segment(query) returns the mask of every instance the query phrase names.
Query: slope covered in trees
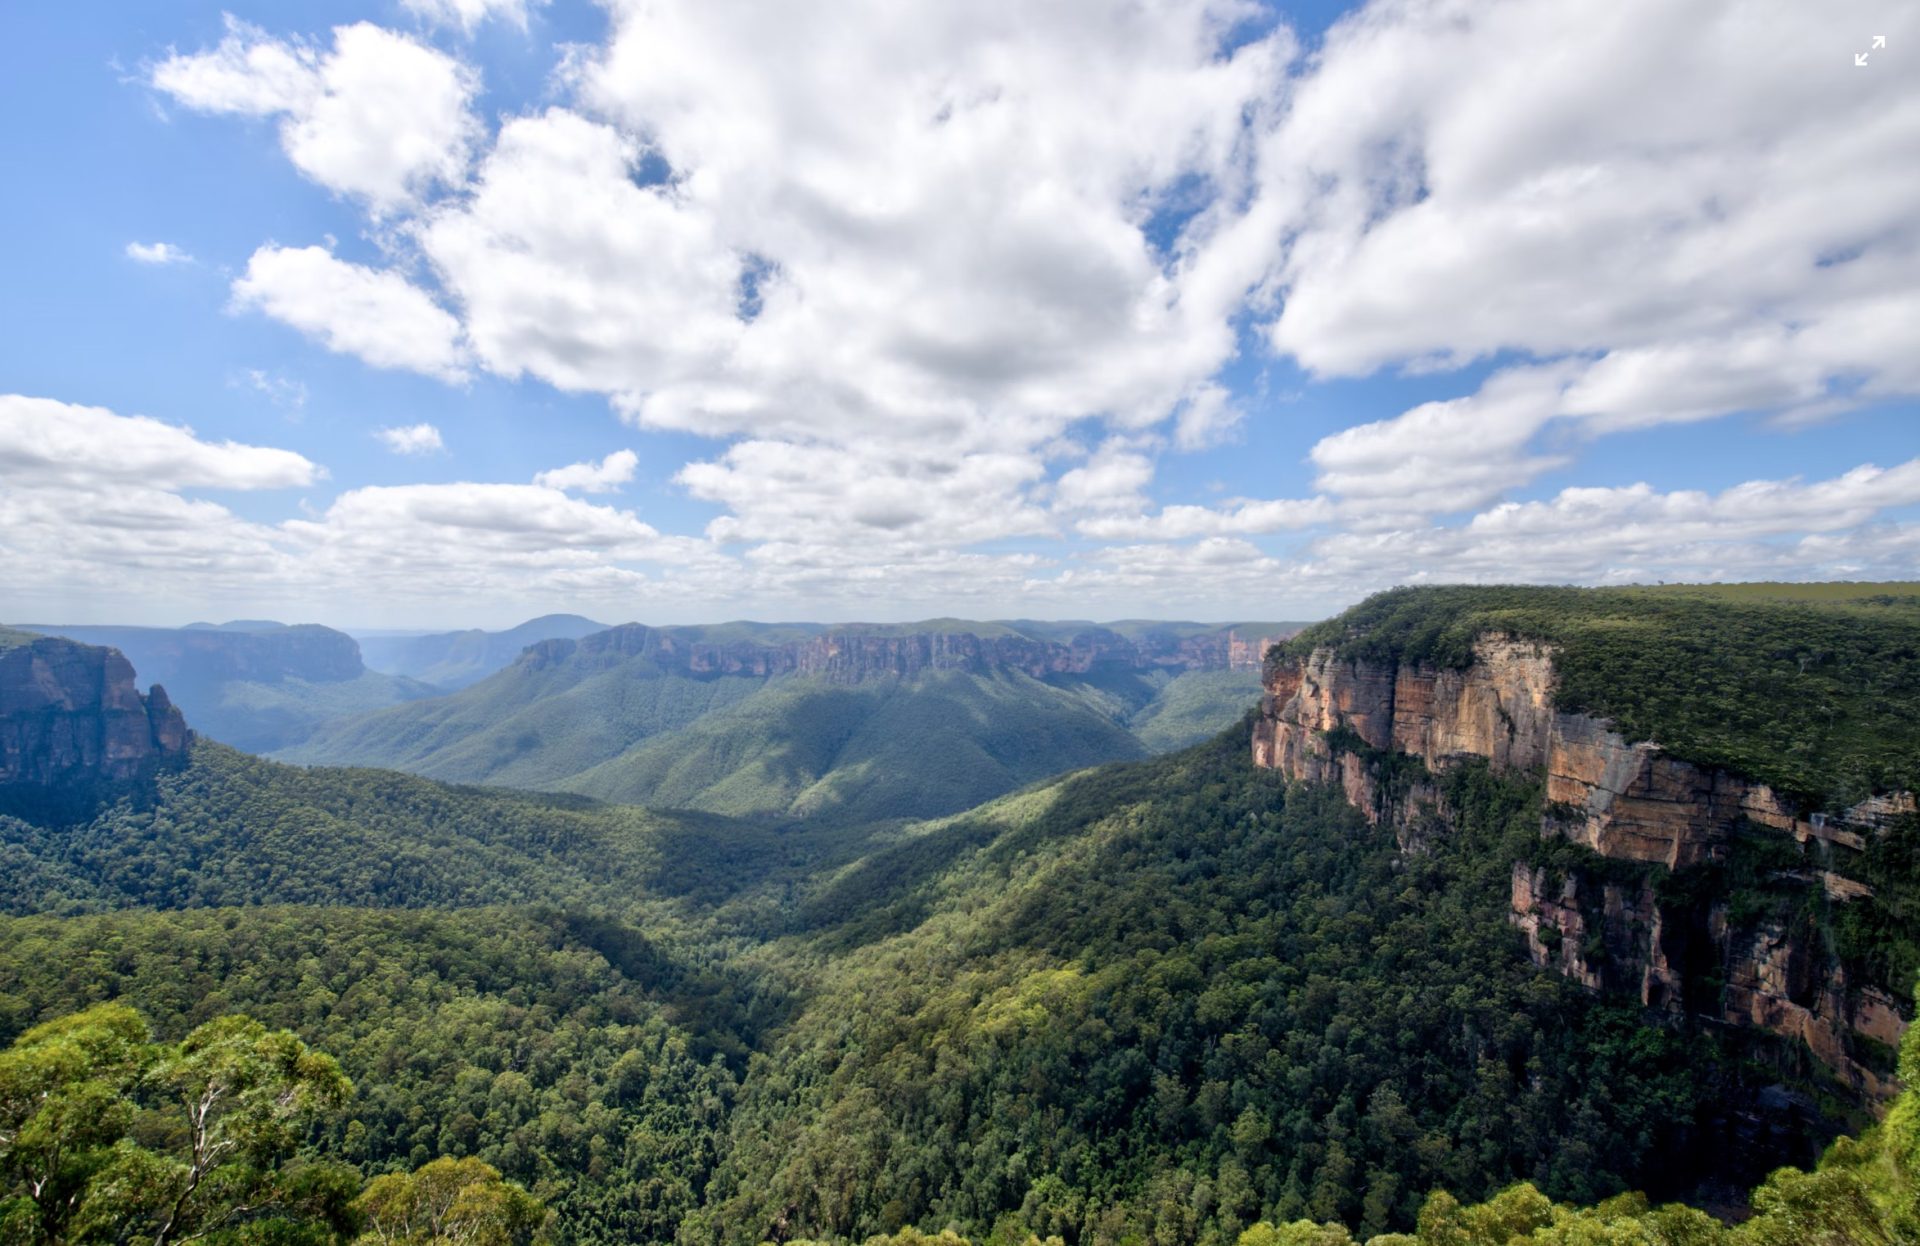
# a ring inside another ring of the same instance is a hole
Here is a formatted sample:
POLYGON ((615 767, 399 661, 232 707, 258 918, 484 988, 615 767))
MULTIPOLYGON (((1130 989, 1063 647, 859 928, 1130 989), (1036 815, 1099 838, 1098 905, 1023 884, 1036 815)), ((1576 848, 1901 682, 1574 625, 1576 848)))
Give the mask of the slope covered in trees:
POLYGON ((1228 669, 1229 629, 1171 624, 1074 625, 933 622, 840 630, 758 625, 648 629, 629 626, 570 645, 532 649, 514 665, 457 693, 331 724, 280 757, 308 764, 369 764, 397 767, 438 779, 578 792, 612 800, 746 816, 825 819, 846 823, 950 814, 1064 770, 1189 746, 1236 720, 1260 695, 1253 642, 1243 642, 1240 667, 1228 669), (916 666, 885 649, 908 638, 928 640, 936 664, 959 650, 1002 645, 1013 661, 988 653, 958 665, 916 666), (835 662, 856 643, 881 650, 870 667, 852 658, 842 670, 793 669, 792 645, 820 641, 804 660, 835 662))
MULTIPOLYGON (((133 1003, 168 1045, 237 1010, 337 1058, 356 1095, 305 1123, 284 1159, 350 1169, 354 1215, 406 1208, 482 1164, 550 1207, 553 1240, 723 1246, 795 1239, 855 1240, 939 1229, 1002 1246, 1057 1236, 1065 1246, 1262 1246, 1410 1233, 1413 1241, 1720 1242, 1724 1231, 1692 1212, 1652 1210, 1626 1192, 1726 1207, 1784 1160, 1807 1167, 1837 1130, 1868 1125, 1866 1107, 1793 1046, 1675 1017, 1668 1025, 1532 967, 1507 916, 1511 863, 1540 850, 1542 794, 1536 777, 1466 763, 1436 774, 1448 819, 1414 828, 1370 824, 1336 789, 1294 785, 1251 764, 1246 723, 1181 753, 1081 771, 939 820, 784 824, 642 810, 363 770, 295 769, 204 743, 148 794, 77 825, 0 822, 0 1043, 87 1004, 133 1003)), ((1882 1133, 1836 1151, 1822 1171, 1761 1186, 1758 1217, 1730 1243, 1908 1241, 1900 1112, 1882 1133)), ((1652 593, 1642 643, 1671 652, 1694 615, 1652 593)), ((1887 836, 1877 878, 1898 876, 1912 827, 1887 836)), ((939 777, 938 758, 887 752, 887 763, 939 777)), ((1887 931, 1847 931, 1856 949, 1893 948, 1887 931)), ((1347 621, 1353 644, 1376 632, 1364 610, 1347 621)))
MULTIPOLYGON (((409 1171, 438 1156, 480 1158, 554 1207, 563 1241, 756 1242, 779 1235, 859 1237, 912 1225, 1096 1241, 1229 1242, 1260 1218, 1335 1217, 1369 1232, 1409 1227, 1434 1185, 1476 1198, 1528 1177, 1556 1197, 1586 1199, 1633 1187, 1685 1194, 1702 1178, 1755 1178, 1780 1157, 1810 1159, 1808 1121, 1776 1114, 1780 1135, 1752 1129, 1761 1077, 1712 1035, 1647 1028, 1633 1012, 1531 971, 1504 919, 1505 839, 1523 832, 1535 792, 1463 773, 1459 801, 1476 812, 1453 840, 1413 857, 1329 792, 1295 789, 1250 766, 1239 730, 1184 754, 1089 772, 953 819, 904 827, 784 832, 353 771, 300 771, 204 745, 145 813, 124 806, 70 831, 9 824, 10 879, 29 866, 58 881, 46 905, 91 916, 24 915, 0 923, 0 1039, 88 1000, 135 1001, 168 1037, 237 1009, 335 1054, 362 1094, 309 1145, 368 1174, 409 1171)), ((21 886, 9 906, 44 908, 21 886)))

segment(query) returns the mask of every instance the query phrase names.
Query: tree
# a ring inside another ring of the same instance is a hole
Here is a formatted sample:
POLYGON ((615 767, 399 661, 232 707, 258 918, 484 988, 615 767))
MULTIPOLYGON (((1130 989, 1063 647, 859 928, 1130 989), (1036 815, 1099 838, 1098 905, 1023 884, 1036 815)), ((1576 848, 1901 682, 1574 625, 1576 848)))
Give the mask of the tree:
POLYGON ((0 1180, 6 1193, 0 1204, 0 1240, 57 1241, 65 1237, 96 1175, 112 1161, 113 1149, 130 1127, 134 1107, 127 1096, 153 1058, 146 1022, 132 1008, 112 1003, 33 1027, 0 1057, 0 1180))
POLYGON ((268 1224, 346 1231, 358 1175, 340 1165, 292 1162, 300 1127, 317 1112, 340 1106, 352 1089, 331 1058, 310 1050, 296 1036, 236 1015, 202 1025, 177 1046, 150 1043, 145 1020, 124 1005, 103 1005, 29 1030, 0 1060, 0 1172, 6 1182, 0 1227, 7 1242, 35 1243, 149 1240, 161 1246, 221 1229, 268 1224))
POLYGON ((372 1246, 423 1246, 454 1242, 462 1246, 507 1246, 525 1239, 545 1218, 544 1204, 517 1186, 503 1180, 497 1170, 479 1159, 442 1157, 409 1174, 387 1174, 373 1179, 355 1205, 365 1221, 360 1242, 372 1246))

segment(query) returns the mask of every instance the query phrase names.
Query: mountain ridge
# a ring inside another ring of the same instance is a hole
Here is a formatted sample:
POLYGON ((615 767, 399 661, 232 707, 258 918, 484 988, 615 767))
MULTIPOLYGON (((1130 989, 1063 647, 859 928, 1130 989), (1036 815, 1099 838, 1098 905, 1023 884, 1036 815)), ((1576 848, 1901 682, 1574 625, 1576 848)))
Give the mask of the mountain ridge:
POLYGON ((1171 624, 1129 637, 1106 628, 1059 625, 1052 638, 1008 625, 937 620, 922 624, 823 626, 812 635, 793 635, 796 625, 621 626, 577 638, 552 638, 532 644, 507 668, 456 693, 327 725, 305 743, 275 755, 302 764, 386 764, 440 779, 577 791, 608 799, 711 810, 737 816, 927 817, 949 813, 1058 771, 1189 744, 1234 721, 1257 696, 1260 653, 1281 634, 1242 636, 1235 627, 1171 624))

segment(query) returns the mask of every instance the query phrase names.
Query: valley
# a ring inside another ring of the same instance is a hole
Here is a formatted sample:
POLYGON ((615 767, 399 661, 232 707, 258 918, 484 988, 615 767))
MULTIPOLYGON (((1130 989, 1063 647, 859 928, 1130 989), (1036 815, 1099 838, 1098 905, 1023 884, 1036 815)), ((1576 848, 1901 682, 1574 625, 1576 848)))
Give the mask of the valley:
POLYGON ((1494 1225, 1555 1226, 1580 1241, 1789 1243, 1810 1214, 1898 1229, 1911 1206, 1899 1047, 1918 966, 1909 849, 1920 597, 1870 586, 1836 600, 1543 589, 1434 589, 1388 593, 1268 649, 1232 724, 1180 750, 1079 761, 1071 730, 1035 736, 1035 701, 1086 713, 1220 672, 1181 668, 1182 640, 1158 668, 1024 632, 748 640, 632 628, 545 641, 443 706, 481 690, 582 734, 625 697, 639 723, 687 715, 656 756, 720 781, 681 788, 714 805, 743 768, 741 814, 447 782, 365 766, 292 766, 175 732, 178 713, 110 650, 10 633, 0 657, 1 788, 19 796, 0 823, 0 1043, 84 1005, 131 1003, 168 1039, 240 1011, 337 1057, 355 1095, 312 1121, 301 1154, 371 1176, 476 1156, 540 1200, 557 1242, 900 1241, 945 1227, 972 1241, 1427 1243, 1507 1244, 1494 1225), (875 807, 847 795, 833 816, 797 816, 799 793, 858 777, 806 760, 776 782, 770 759, 841 721, 869 723, 873 768, 922 772, 875 807), (987 796, 918 818, 896 802, 968 800, 913 752, 964 747, 987 796), (1684 682, 1622 683, 1642 671, 1681 671, 1696 645, 1729 656, 1709 709, 1684 682), (985 768, 997 737, 972 719, 1018 727, 1011 753, 1070 758, 1047 773, 985 768), (1760 1212, 1736 1230, 1671 1202, 1747 1207, 1760 1212), (1869 1128, 1893 1104, 1889 1123, 1819 1160, 1834 1137, 1869 1128), (757 709, 780 726, 745 735, 757 709))
POLYGON ((276 757, 305 764, 393 766, 438 779, 576 792, 614 801, 768 818, 824 818, 853 823, 950 814, 1059 771, 1179 748, 1220 731, 1259 695, 1259 653, 1301 625, 975 623, 935 620, 893 626, 741 625, 654 628, 636 624, 531 645, 504 669, 455 693, 333 722, 276 757))

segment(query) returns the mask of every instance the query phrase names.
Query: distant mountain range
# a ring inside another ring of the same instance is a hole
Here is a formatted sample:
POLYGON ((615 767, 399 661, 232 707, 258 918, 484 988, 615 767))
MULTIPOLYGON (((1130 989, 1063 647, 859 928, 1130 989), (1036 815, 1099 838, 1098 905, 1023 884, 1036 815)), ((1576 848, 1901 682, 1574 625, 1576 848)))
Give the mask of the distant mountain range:
POLYGON ((421 681, 451 691, 473 684, 510 664, 529 645, 546 639, 576 638, 607 629, 607 625, 577 615, 551 613, 497 633, 474 629, 423 635, 356 634, 362 659, 373 670, 421 681))
POLYGON ((324 722, 433 695, 439 690, 418 680, 367 670, 352 636, 314 624, 290 625, 266 621, 238 621, 219 625, 201 623, 182 628, 29 624, 18 625, 25 631, 118 649, 133 666, 141 689, 160 682, 201 734, 248 751, 269 752, 299 743, 324 722))
POLYGON ((454 693, 328 724, 277 755, 303 764, 386 765, 445 780, 578 792, 612 800, 736 815, 870 820, 947 814, 1060 771, 1177 748, 1213 734, 1245 713, 1259 696, 1259 662, 1266 646, 1299 630, 1296 624, 973 622, 943 619, 903 625, 734 624, 655 628, 633 623, 580 637, 540 640, 500 672, 454 693))

